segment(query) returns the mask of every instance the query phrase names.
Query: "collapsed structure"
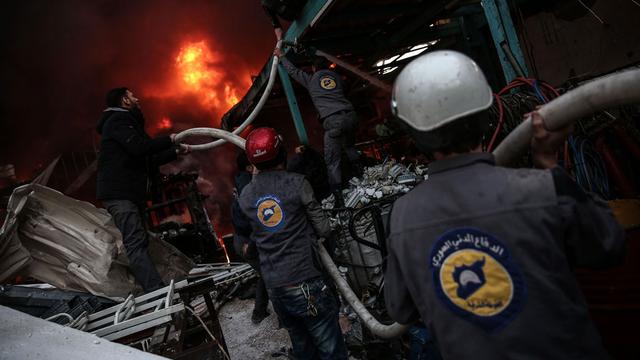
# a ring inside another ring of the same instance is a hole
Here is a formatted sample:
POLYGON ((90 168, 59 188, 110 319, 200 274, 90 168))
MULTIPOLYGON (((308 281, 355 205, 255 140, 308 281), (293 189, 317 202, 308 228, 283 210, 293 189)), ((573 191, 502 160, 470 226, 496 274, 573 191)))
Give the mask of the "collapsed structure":
MULTIPOLYGON (((494 117, 485 148, 491 151, 519 126, 524 114, 579 85, 574 79, 550 78, 560 72, 548 62, 537 64, 548 83, 526 78, 533 75, 534 55, 522 50, 523 35, 514 24, 509 10, 528 11, 531 18, 547 16, 532 6, 520 8, 503 0, 485 2, 483 9, 477 1, 400 2, 374 1, 361 13, 362 1, 309 1, 286 35, 293 58, 301 59, 304 52, 323 55, 346 70, 352 81, 350 96, 358 100, 357 107, 363 118, 360 138, 379 136, 376 140, 360 144, 361 150, 380 164, 366 168, 362 177, 352 179, 344 193, 345 208, 335 208, 330 198, 322 203, 339 235, 333 258, 338 270, 362 305, 383 326, 389 325, 383 298, 386 219, 394 200, 425 179, 427 161, 415 157, 387 110, 389 82, 402 66, 422 52, 445 47, 463 49, 476 55, 480 64, 487 69, 498 99, 491 110, 494 117), (550 84, 562 85, 558 90, 550 84)), ((26 185, 15 190, 7 206, 8 214, 0 233, 1 279, 4 283, 16 275, 29 276, 62 289, 81 291, 113 299, 116 303, 72 304, 53 321, 170 358, 196 353, 219 359, 229 356, 217 317, 217 309, 256 275, 247 265, 225 262, 202 265, 218 261, 225 248, 214 231, 192 176, 181 174, 165 179, 162 199, 148 208, 148 228, 152 233, 151 254, 168 286, 152 293, 133 296, 138 290, 126 268, 120 237, 105 212, 38 185, 26 185)), ((624 164, 637 162, 638 108, 624 105, 581 118, 578 133, 562 155, 583 187, 611 199, 637 196, 637 173, 624 164), (610 139, 626 139, 618 145, 610 139)), ((269 101, 272 105, 254 114, 257 124, 270 124, 273 112, 291 112, 295 126, 281 125, 292 139, 297 136, 301 144, 317 145, 318 141, 306 135, 318 129, 301 119, 310 102, 304 97, 297 101, 295 88, 270 58, 246 95, 224 118, 226 128, 236 133, 248 114, 269 101), (283 84, 273 86, 278 71, 283 84)), ((359 348, 363 358, 407 351, 402 341, 383 341, 368 329, 360 314, 345 301, 342 313, 348 321, 346 334, 353 348, 359 348)), ((601 276, 582 271, 587 293, 598 299, 603 292, 638 294, 633 281, 610 286, 598 281, 601 276)), ((594 311, 604 317, 611 314, 603 300, 596 300, 594 311)), ((622 215, 635 211, 636 202, 621 202, 622 215)), ((632 61, 621 61, 598 72, 603 73, 630 65, 632 61)), ((15 299, 23 289, 15 287, 5 298, 15 299)), ((620 342, 605 332, 605 340, 613 344, 620 342)), ((523 29, 531 28, 531 23, 521 19, 523 29)), ((547 4, 548 10, 562 14, 556 7, 547 4)), ((227 136, 216 130, 205 135, 227 136)), ((638 313, 637 302, 631 301, 634 314, 638 313)), ((632 215, 628 225, 638 225, 632 215)), ((527 163, 526 154, 519 161, 527 163)), ((234 138, 240 147, 243 140, 234 138)))

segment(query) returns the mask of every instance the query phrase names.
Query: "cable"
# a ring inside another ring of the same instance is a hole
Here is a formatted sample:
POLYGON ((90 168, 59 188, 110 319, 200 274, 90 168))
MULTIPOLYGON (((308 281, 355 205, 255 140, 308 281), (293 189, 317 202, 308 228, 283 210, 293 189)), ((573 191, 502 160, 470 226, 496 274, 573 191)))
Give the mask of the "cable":
POLYGON ((497 137, 501 129, 504 122, 504 110, 501 99, 499 98, 501 97, 496 94, 494 94, 496 101, 499 113, 498 122, 498 124, 496 128, 488 146, 487 147, 487 152, 491 152, 495 143, 497 137))
POLYGON ((195 311, 189 306, 185 305, 185 308, 189 310, 198 320, 209 335, 218 346, 224 355, 227 360, 230 360, 230 356, 228 354, 224 349, 219 342, 208 328, 204 322, 199 315, 197 315, 195 311))
POLYGON ((575 177, 577 182, 584 190, 597 193, 605 198, 610 198, 610 190, 604 162, 591 143, 586 138, 578 136, 570 136, 568 140, 570 146, 573 153, 574 161, 575 177))
POLYGON ((606 23, 590 8, 581 0, 577 0, 580 4, 592 14, 600 23, 604 25, 606 23))

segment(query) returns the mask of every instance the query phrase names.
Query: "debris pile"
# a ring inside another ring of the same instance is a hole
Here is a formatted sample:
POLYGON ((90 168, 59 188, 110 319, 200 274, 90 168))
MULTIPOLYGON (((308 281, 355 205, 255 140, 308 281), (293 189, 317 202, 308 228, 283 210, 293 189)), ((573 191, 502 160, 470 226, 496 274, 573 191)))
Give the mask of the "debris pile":
MULTIPOLYGON (((31 313, 62 325, 87 332, 110 341, 114 341, 156 354, 171 357, 188 353, 214 359, 228 359, 228 353, 218 318, 217 310, 236 293, 241 286, 256 277, 256 273, 248 264, 238 263, 213 263, 196 267, 190 273, 188 279, 176 282, 172 280, 166 287, 135 297, 132 293, 123 301, 111 306, 99 298, 81 294, 75 295, 48 286, 42 291, 56 293, 57 301, 49 301, 48 310, 32 309, 31 313)), ((29 310, 32 304, 27 303, 23 298, 27 292, 31 297, 34 289, 21 286, 14 286, 7 290, 2 291, 2 303, 9 305, 22 302, 22 308, 29 310)), ((49 294, 43 294, 44 299, 49 294)))
MULTIPOLYGON (((409 191, 417 184, 426 178, 426 167, 422 165, 406 167, 402 164, 391 160, 382 164, 365 168, 361 178, 352 178, 349 182, 349 187, 343 191, 343 196, 346 208, 350 208, 355 209, 380 200, 386 197, 390 197, 403 194, 409 191)), ((332 195, 322 202, 323 209, 328 210, 334 208, 335 199, 332 195)))
MULTIPOLYGON (((6 218, 0 231, 0 282, 5 282, 16 276, 31 277, 54 286, 59 289, 80 291, 121 300, 131 292, 142 292, 128 269, 128 261, 124 248, 121 235, 106 210, 97 208, 91 204, 68 197, 57 191, 41 185, 29 184, 15 189, 9 201, 6 218)), ((149 243, 149 254, 166 284, 172 279, 183 279, 196 264, 171 245, 151 237, 149 243)))

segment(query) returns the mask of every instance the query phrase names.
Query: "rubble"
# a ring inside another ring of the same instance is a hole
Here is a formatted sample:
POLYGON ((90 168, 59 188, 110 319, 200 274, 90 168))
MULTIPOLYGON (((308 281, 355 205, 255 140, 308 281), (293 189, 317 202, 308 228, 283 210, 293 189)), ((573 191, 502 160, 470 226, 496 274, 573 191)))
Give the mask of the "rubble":
MULTIPOLYGON (((353 209, 358 208, 386 197, 400 195, 408 192, 417 184, 426 178, 426 167, 419 165, 412 169, 392 160, 390 160, 378 165, 365 168, 361 178, 352 178, 349 182, 349 187, 343 191, 343 197, 345 201, 345 207, 353 209)), ((334 197, 330 196, 322 202, 323 209, 328 210, 333 209, 335 201, 334 197)))
POLYGON ((365 168, 361 178, 352 178, 349 182, 349 187, 343 191, 343 195, 345 204, 344 208, 334 208, 334 199, 332 195, 321 203, 330 220, 331 225, 339 235, 336 240, 334 259, 338 268, 354 291, 366 302, 375 298, 383 280, 382 263, 384 247, 384 228, 391 204, 396 198, 408 192, 417 184, 426 178, 426 168, 420 165, 407 167, 392 160, 388 160, 381 164, 365 168))
MULTIPOLYGON (((31 277, 50 284, 59 289, 82 291, 121 300, 131 292, 141 293, 141 290, 128 270, 128 260, 122 242, 121 235, 106 210, 97 208, 91 204, 68 197, 57 191, 41 185, 29 184, 15 189, 9 201, 6 218, 0 231, 0 282, 5 282, 17 275, 31 277)), ((149 253, 164 281, 184 279, 195 264, 179 251, 169 244, 150 237, 149 253)))

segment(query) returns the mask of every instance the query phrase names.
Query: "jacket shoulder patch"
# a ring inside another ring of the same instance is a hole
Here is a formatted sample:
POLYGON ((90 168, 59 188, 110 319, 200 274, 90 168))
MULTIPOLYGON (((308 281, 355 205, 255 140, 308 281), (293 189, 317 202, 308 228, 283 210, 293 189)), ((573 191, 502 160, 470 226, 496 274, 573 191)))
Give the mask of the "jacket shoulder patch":
POLYGON ((335 89, 337 85, 336 81, 333 77, 328 75, 325 75, 320 78, 320 85, 323 89, 327 90, 331 90, 335 89))
POLYGON ((434 289, 439 299, 455 314, 489 331, 496 330, 506 325, 520 313, 526 296, 526 285, 522 274, 511 258, 508 248, 493 235, 474 228, 456 228, 441 235, 432 248, 429 257, 429 265, 432 273, 434 289))

